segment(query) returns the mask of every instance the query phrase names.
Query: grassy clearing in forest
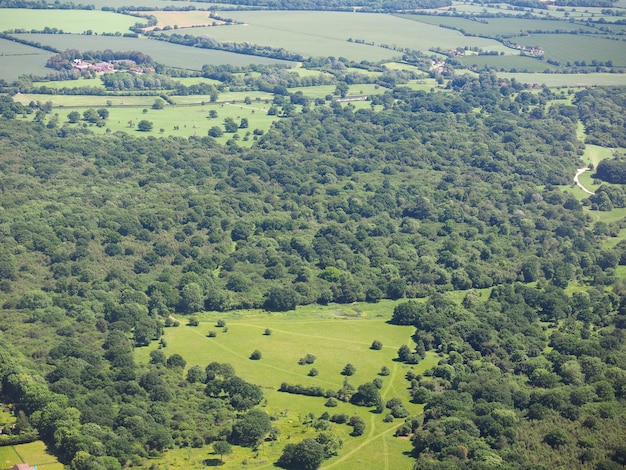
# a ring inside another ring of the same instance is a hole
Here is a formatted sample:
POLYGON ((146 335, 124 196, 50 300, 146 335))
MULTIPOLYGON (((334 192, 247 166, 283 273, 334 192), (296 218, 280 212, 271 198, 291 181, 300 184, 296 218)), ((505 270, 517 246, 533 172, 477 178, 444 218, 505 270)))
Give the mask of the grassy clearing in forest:
MULTIPOLYGON (((271 468, 286 443, 299 441, 316 433, 302 422, 310 412, 319 417, 323 412, 357 414, 367 422, 366 434, 357 438, 350 437, 351 428, 344 425, 333 425, 333 430, 345 443, 338 456, 326 462, 324 468, 357 469, 366 464, 373 468, 411 469, 412 461, 402 453, 410 450, 410 441, 393 437, 393 432, 402 420, 386 423, 381 420, 386 414, 372 414, 371 409, 340 402, 337 408, 325 408, 325 398, 300 396, 278 392, 281 383, 316 385, 324 389, 339 390, 344 381, 341 371, 348 362, 356 366, 356 374, 347 379, 354 387, 378 377, 384 381, 381 393, 384 399, 401 398, 412 415, 422 413, 423 406, 409 403, 408 384, 404 375, 410 370, 420 374, 437 364, 439 357, 432 352, 418 365, 410 366, 394 361, 399 347, 404 344, 414 347, 411 337, 415 328, 390 325, 388 321, 397 302, 385 301, 375 304, 333 305, 326 306, 310 305, 285 313, 268 313, 260 311, 216 312, 199 314, 200 324, 196 327, 185 326, 184 317, 180 327, 166 329, 165 338, 168 346, 162 350, 167 355, 178 353, 185 358, 188 367, 195 365, 205 366, 212 361, 231 363, 239 376, 262 387, 267 401, 265 411, 279 418, 273 423, 281 431, 279 443, 264 443, 256 455, 249 450, 235 447, 233 455, 226 457, 226 468, 240 468, 244 460, 254 468, 271 468), (317 357, 313 365, 299 365, 297 361, 308 353, 317 357), (383 343, 383 349, 376 351, 369 348, 375 338, 383 343), (262 360, 254 361, 248 358, 257 349, 262 352, 262 360), (382 377, 378 375, 383 365, 390 369, 391 375, 382 377), (216 326, 217 319, 225 320, 227 331, 216 326), (316 377, 307 376, 312 366, 320 372, 316 377), (208 331, 216 331, 216 337, 207 338, 208 331), (264 334, 270 328, 271 334, 264 334)), ((183 449, 167 453, 161 461, 173 467, 186 461, 190 466, 199 459, 215 459, 206 446, 201 453, 183 449)), ((154 346, 136 349, 138 362, 146 362, 154 346)))

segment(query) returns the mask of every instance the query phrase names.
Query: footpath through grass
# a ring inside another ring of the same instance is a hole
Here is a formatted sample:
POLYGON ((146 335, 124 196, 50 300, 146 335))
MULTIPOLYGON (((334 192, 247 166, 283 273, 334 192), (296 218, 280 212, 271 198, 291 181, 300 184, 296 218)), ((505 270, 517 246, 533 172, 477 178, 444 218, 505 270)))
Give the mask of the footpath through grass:
MULTIPOLYGON (((356 373, 347 379, 355 388, 376 378, 383 379, 381 394, 385 401, 395 397, 401 398, 411 415, 421 414, 424 405, 409 404, 409 383, 404 376, 409 371, 419 374, 436 365, 440 358, 432 351, 419 365, 408 365, 395 361, 398 349, 404 344, 415 347, 411 338, 415 328, 408 326, 397 326, 387 323, 397 302, 385 301, 376 304, 308 306, 286 313, 269 313, 257 310, 222 313, 209 312, 198 315, 199 326, 185 326, 186 318, 180 318, 181 326, 166 329, 164 338, 167 344, 163 351, 167 356, 178 353, 187 361, 187 368, 197 364, 203 367, 214 361, 231 363, 239 376, 262 387, 266 400, 264 410, 276 419, 273 423, 280 431, 280 439, 276 442, 263 444, 257 451, 236 447, 233 454, 226 458, 224 468, 271 468, 279 457, 285 444, 298 442, 317 433, 305 423, 308 413, 318 417, 325 412, 361 416, 367 424, 365 435, 358 437, 350 437, 351 427, 333 424, 333 431, 345 443, 338 456, 326 462, 324 468, 351 469, 369 468, 392 469, 411 469, 413 462, 406 454, 412 448, 409 440, 394 437, 394 431, 404 420, 397 419, 390 423, 383 422, 386 412, 375 414, 371 409, 340 402, 336 408, 326 408, 324 397, 309 397, 278 392, 281 382, 319 387, 335 391, 341 388, 346 378, 340 373, 347 362, 356 366, 356 373), (316 357, 314 364, 299 365, 298 360, 309 353, 316 357), (261 351, 263 359, 255 361, 248 358, 255 349, 261 351), (383 343, 382 350, 369 349, 374 339, 383 343), (387 377, 378 375, 384 365, 391 371, 387 377), (320 372, 315 378, 307 375, 313 366, 320 372), (225 329, 215 326, 218 319, 226 321, 225 329), (216 337, 208 337, 209 330, 215 332, 216 337)), ((158 462, 168 468, 178 468, 182 465, 198 469, 204 460, 217 458, 208 446, 197 451, 185 449, 168 452, 158 462)), ((147 362, 155 345, 135 351, 138 362, 147 362)))

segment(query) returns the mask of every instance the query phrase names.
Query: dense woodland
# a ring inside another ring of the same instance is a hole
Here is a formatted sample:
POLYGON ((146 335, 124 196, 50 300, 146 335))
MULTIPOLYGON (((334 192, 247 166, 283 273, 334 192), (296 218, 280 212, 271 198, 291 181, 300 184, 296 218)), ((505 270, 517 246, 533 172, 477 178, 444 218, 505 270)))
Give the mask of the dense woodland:
MULTIPOLYGON (((441 354, 441 363, 423 376, 406 376, 415 403, 426 403, 425 415, 409 417, 396 433, 411 436, 417 468, 544 468, 568 467, 619 468, 626 460, 624 399, 626 392, 626 287, 615 275, 615 267, 626 262, 625 246, 605 248, 603 242, 620 231, 621 224, 592 223, 587 211, 625 206, 621 187, 609 186, 581 203, 557 185, 570 185, 584 146, 575 136, 579 117, 589 128, 589 139, 604 138, 606 126, 587 125, 588 109, 616 109, 604 115, 614 127, 624 123, 623 90, 581 91, 570 106, 546 88, 534 91, 483 72, 479 77, 455 77, 446 93, 415 92, 397 85, 371 101, 379 110, 307 101, 300 114, 292 111, 302 95, 276 94, 275 107, 291 110, 249 149, 219 145, 211 137, 145 138, 120 132, 96 137, 88 129, 46 124, 46 105, 20 106, 7 97, 0 100, 0 287, 3 301, 0 313, 1 395, 22 411, 14 440, 42 437, 71 469, 107 469, 147 465, 147 458, 174 446, 201 446, 222 440, 248 447, 275 437, 268 414, 255 407, 264 400, 261 389, 240 379, 227 363, 187 369, 184 358, 161 349, 152 352, 149 366, 136 365, 132 350, 159 340, 165 328, 177 327, 172 315, 182 318, 207 309, 221 311, 252 307, 284 312, 303 304, 409 298, 395 308, 392 323, 415 326, 417 348, 399 350, 399 360, 415 364, 431 349, 441 354), (452 290, 467 292, 460 306, 445 296, 452 290), (17 119, 35 112, 33 123, 17 119), (492 288, 487 298, 473 290, 492 288)), ((287 447, 278 465, 297 468, 299 454, 315 454, 317 465, 336 450, 321 432, 317 439, 287 447)), ((375 404, 374 384, 329 396, 369 407, 375 404)), ((401 403, 387 403, 391 412, 404 418, 401 403)))

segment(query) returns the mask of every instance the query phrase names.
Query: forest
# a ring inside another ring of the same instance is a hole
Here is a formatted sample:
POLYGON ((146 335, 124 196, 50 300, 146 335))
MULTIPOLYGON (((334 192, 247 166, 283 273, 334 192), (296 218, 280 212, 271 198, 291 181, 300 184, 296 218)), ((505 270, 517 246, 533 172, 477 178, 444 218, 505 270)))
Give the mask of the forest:
MULTIPOLYGON (((537 91, 486 74, 454 78, 447 94, 415 91, 400 86, 372 99, 382 110, 356 109, 350 104, 311 105, 289 118, 280 120, 250 149, 219 145, 211 138, 141 138, 123 132, 97 137, 87 129, 45 126, 42 119, 24 123, 18 116, 49 111, 18 105, 6 96, 1 103, 1 251, 0 255, 2 396, 19 406, 21 421, 12 438, 17 442, 41 438, 73 470, 150 465, 147 460, 172 447, 199 446, 220 442, 252 447, 272 435, 271 418, 256 406, 264 400, 261 388, 238 377, 230 365, 210 363, 186 369, 185 358, 154 349, 148 366, 137 365, 132 351, 159 340, 174 316, 247 308, 289 312, 299 305, 406 299, 395 308, 391 323, 415 326, 415 347, 398 351, 399 361, 418 364, 429 350, 441 354, 439 364, 422 376, 406 375, 413 402, 426 404, 423 416, 406 416, 400 403, 387 403, 394 416, 407 419, 395 433, 411 437, 418 468, 554 468, 558 466, 620 468, 626 459, 624 399, 626 392, 626 286, 614 273, 626 260, 623 243, 607 249, 604 240, 619 233, 622 223, 591 223, 588 210, 603 210, 599 194, 581 202, 559 187, 570 183, 584 146, 576 137, 577 119, 597 119, 586 110, 606 106, 617 111, 603 115, 617 126, 623 113, 623 90, 582 90, 569 105, 545 87, 537 91), (447 299, 446 292, 465 291, 461 305, 447 299), (488 289, 488 299, 475 295, 475 289, 488 289)), ((322 433, 314 440, 288 445, 278 465, 299 469, 304 454, 315 468, 338 449, 321 451, 329 436, 322 433)), ((284 383, 284 391, 348 401, 359 406, 377 406, 376 383, 329 393, 284 383)), ((617 207, 624 207, 621 186, 602 192, 617 207)), ((589 126, 591 142, 606 135, 606 126, 589 126)))

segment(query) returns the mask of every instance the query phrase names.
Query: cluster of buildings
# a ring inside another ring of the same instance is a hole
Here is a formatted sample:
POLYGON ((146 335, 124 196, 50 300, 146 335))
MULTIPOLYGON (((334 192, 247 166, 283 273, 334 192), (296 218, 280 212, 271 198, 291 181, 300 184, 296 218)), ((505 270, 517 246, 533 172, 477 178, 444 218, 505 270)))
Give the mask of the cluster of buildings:
POLYGON ((82 59, 74 59, 73 64, 73 68, 81 72, 84 71, 91 71, 105 73, 113 72, 117 66, 119 68, 123 65, 125 70, 136 74, 153 72, 156 70, 151 67, 137 67, 135 61, 128 59, 115 60, 107 62, 99 62, 93 63, 81 60, 82 59))

